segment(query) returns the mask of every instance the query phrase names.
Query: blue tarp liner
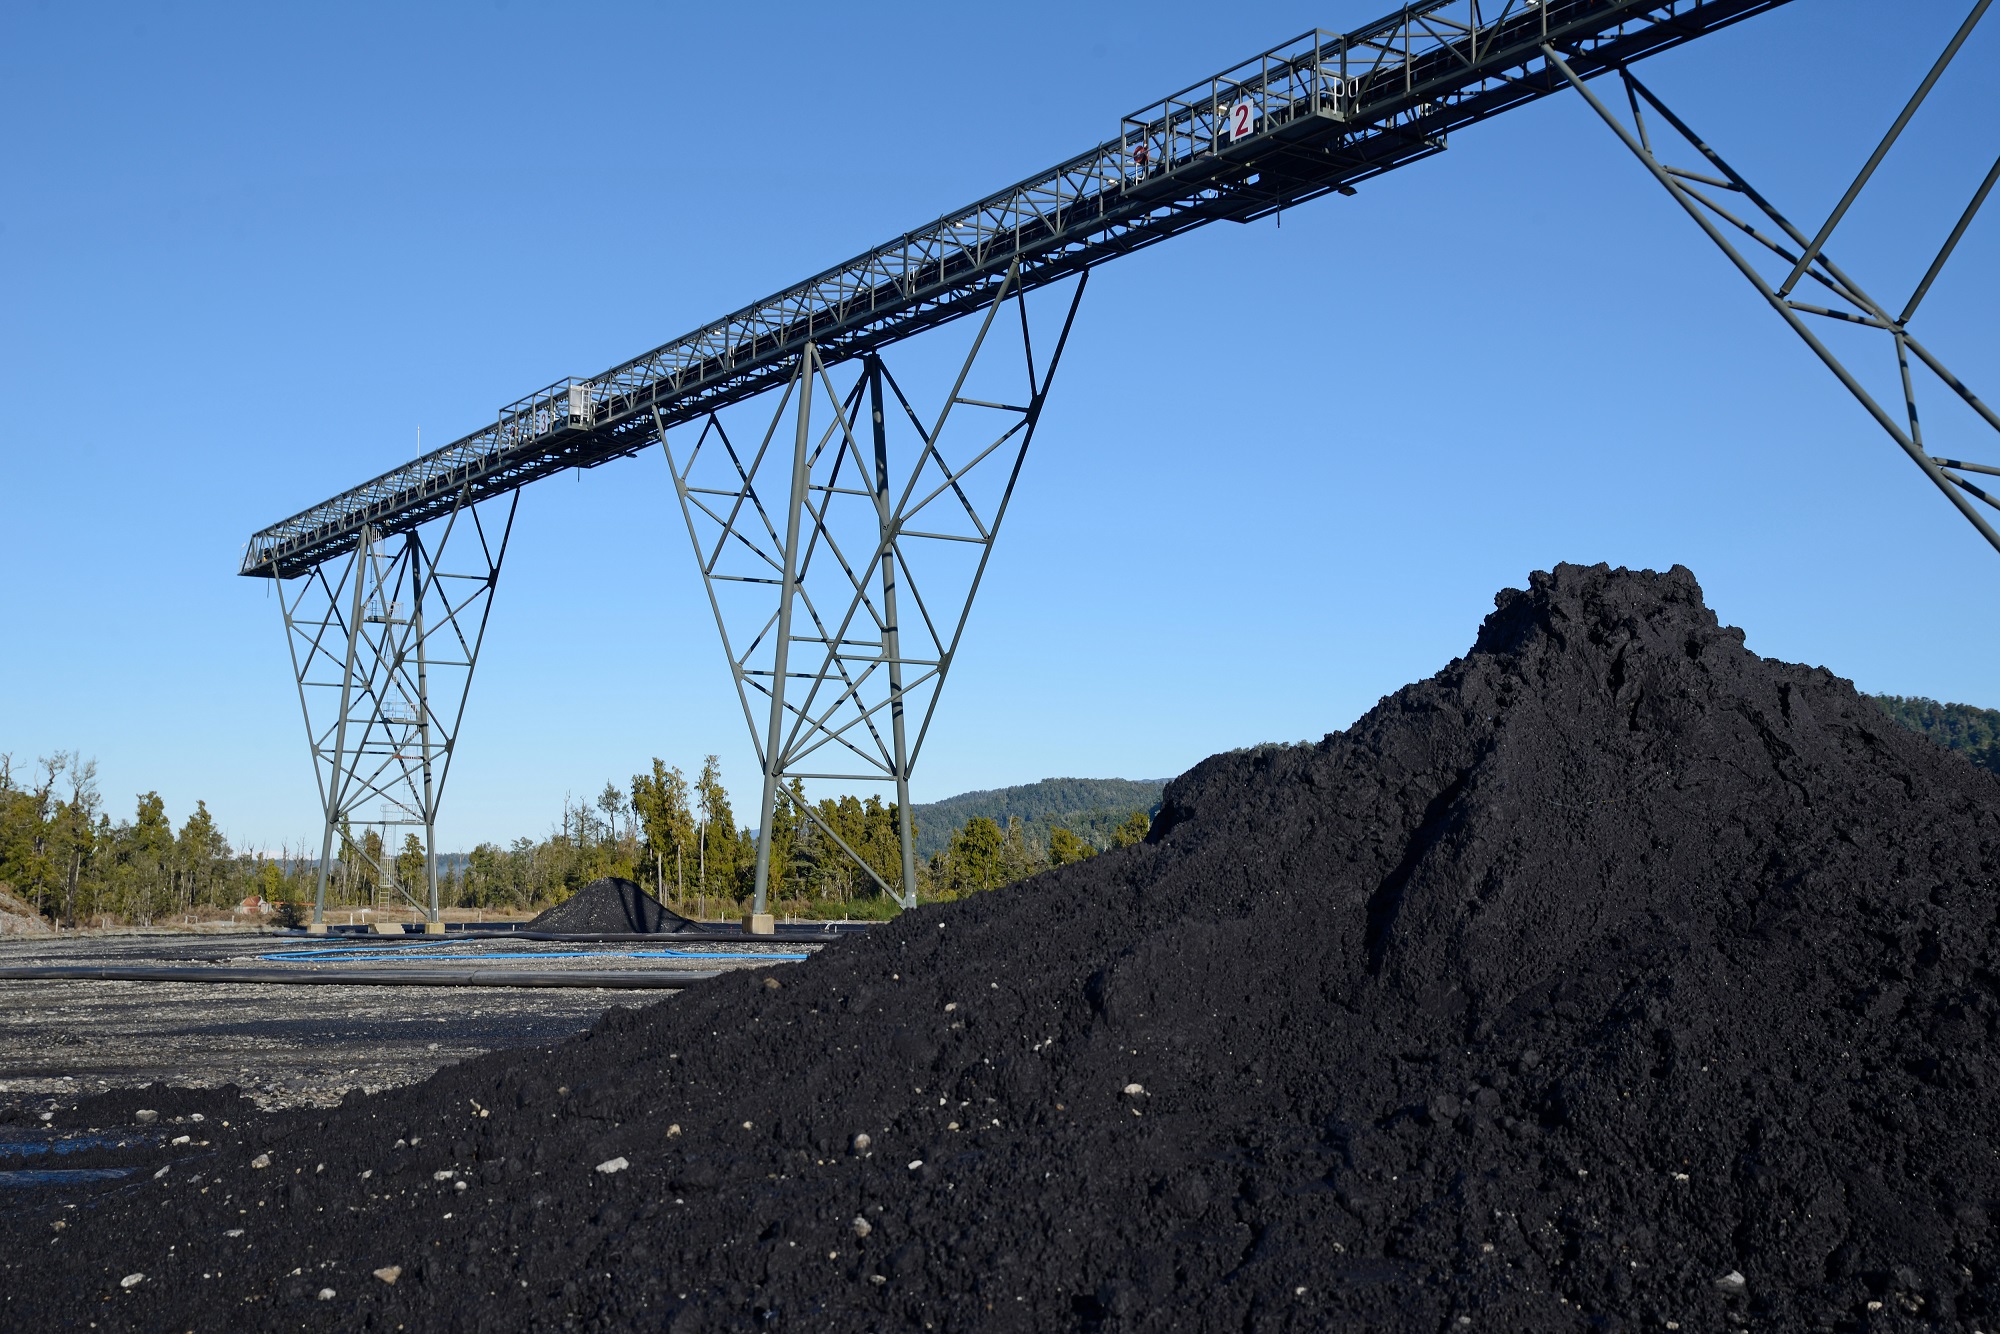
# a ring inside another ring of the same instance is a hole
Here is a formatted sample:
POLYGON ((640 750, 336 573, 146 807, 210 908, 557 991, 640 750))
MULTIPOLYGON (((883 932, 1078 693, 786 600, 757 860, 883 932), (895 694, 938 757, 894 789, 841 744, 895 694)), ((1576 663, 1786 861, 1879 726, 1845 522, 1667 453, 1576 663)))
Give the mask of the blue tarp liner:
MULTIPOLYGON (((808 958, 806 954, 761 952, 735 953, 688 950, 643 950, 611 953, 597 951, 519 952, 480 954, 452 954, 446 957, 452 960, 496 960, 531 961, 566 958, 673 958, 695 960, 739 960, 794 961, 808 958)), ((264 960, 286 962, 334 960, 394 959, 426 946, 414 944, 381 949, 342 947, 277 952, 258 956, 264 960)), ((430 945, 451 945, 454 941, 426 942, 430 945)), ((434 955, 425 962, 438 962, 434 955)))

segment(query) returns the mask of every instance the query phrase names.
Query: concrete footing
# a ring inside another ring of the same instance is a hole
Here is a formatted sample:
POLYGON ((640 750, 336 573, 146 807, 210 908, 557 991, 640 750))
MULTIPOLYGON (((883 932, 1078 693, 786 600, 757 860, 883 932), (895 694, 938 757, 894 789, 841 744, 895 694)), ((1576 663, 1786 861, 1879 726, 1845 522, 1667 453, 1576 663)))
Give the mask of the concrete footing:
POLYGON ((314 921, 307 925, 306 930, 308 934, 317 935, 323 935, 328 933, 328 925, 323 921, 314 921))
POLYGON ((775 922, 774 915, 769 913, 756 914, 744 914, 742 925, 744 933, 754 935, 775 935, 775 922))
POLYGON ((402 923, 391 921, 376 921, 369 926, 372 933, 382 935, 403 935, 405 929, 402 923))
POLYGON ((424 923, 424 935, 442 935, 446 933, 445 923, 439 921, 424 923))

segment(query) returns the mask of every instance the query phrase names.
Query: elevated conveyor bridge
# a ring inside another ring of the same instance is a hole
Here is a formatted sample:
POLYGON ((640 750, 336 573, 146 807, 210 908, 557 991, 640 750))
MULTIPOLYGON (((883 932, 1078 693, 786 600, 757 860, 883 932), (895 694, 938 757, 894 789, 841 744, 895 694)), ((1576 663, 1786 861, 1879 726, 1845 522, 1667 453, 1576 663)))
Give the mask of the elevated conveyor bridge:
POLYGON ((1209 222, 1253 220, 1331 193, 1349 193, 1368 179, 1444 150, 1450 133, 1563 88, 1541 51, 1553 44, 1586 79, 1778 6, 1785 0, 1548 0, 1451 0, 1411 6, 1349 34, 1309 32, 1124 117, 1116 135, 1089 151, 595 376, 560 380, 501 408, 493 424, 252 535, 240 573, 291 578, 352 549, 364 524, 387 536, 448 513, 462 498, 481 499, 571 467, 589 467, 643 450, 653 439, 655 410, 670 427, 786 382, 808 342, 833 364, 984 308, 1016 263, 1019 288, 1031 290, 1209 222))
POLYGON ((783 802, 800 836, 830 839, 905 905, 916 901, 909 781, 1093 266, 1206 223, 1260 219, 1442 152, 1456 130, 1573 87, 1991 545, 2000 535, 1979 509, 2000 504, 1979 482, 2000 468, 1928 453, 1916 409, 1916 374, 1927 374, 1998 432, 1998 416, 1907 329, 1911 317, 2000 176, 1997 159, 1899 316, 1827 256, 1834 230, 1992 1, 1980 0, 1818 234, 1798 228, 1632 73, 1634 63, 1783 4, 1785 0, 1444 0, 1409 6, 1350 33, 1311 31, 1130 114, 1097 147, 600 374, 560 380, 501 409, 490 425, 252 535, 239 573, 276 580, 324 808, 321 904, 335 858, 394 885, 393 842, 357 844, 353 823, 422 828, 427 901, 396 885, 437 919, 435 821, 521 488, 542 476, 662 448, 763 773, 752 930, 764 922, 773 830, 783 802), (901 867, 871 865, 795 793, 803 779, 894 783, 901 827, 901 867), (970 351, 942 393, 907 392, 886 363, 895 343, 970 315, 970 351), (1901 419, 1869 394, 1806 320, 1862 327, 1893 342, 1905 400, 1901 419), (1586 85, 1607 73, 1623 84, 1630 126, 1586 85), (1028 298, 1053 287, 1057 319, 1037 330, 1028 298))

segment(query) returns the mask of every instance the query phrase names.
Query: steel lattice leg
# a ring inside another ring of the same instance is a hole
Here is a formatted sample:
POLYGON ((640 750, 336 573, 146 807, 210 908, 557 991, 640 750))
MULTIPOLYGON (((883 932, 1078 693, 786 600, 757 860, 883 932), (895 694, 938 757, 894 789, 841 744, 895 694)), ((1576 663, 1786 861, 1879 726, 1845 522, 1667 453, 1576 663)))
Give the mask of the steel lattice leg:
POLYGON ((1900 313, 1892 314, 1829 257, 1826 246, 1843 218, 1992 1, 1979 0, 1815 237, 1809 238, 1627 68, 1619 70, 1630 111, 1629 125, 1607 107, 1552 47, 1542 48, 1551 66, 1562 74, 1668 193, 1991 547, 2000 552, 2000 534, 1978 506, 2000 510, 2000 499, 1969 479, 1969 475, 2000 476, 2000 467, 1931 454, 1924 443, 1912 358, 1995 432, 2000 432, 2000 417, 1908 330, 1911 318, 2000 176, 2000 160, 1996 160, 1900 313), (1902 421, 1885 408, 1807 322, 1806 316, 1880 334, 1895 358, 1903 403, 1902 421), (1646 115, 1649 109, 1702 160, 1698 170, 1666 163, 1658 156, 1646 115), (1804 301, 1793 294, 1803 280, 1828 304, 1804 301), (1783 278, 1768 277, 1757 265, 1783 265, 1783 278), (1748 255, 1730 238, 1734 233, 1752 242, 1748 255))
POLYGON ((395 885, 435 931, 441 929, 435 825, 518 501, 518 492, 480 506, 462 504, 424 530, 386 535, 364 526, 347 561, 320 564, 291 589, 278 583, 279 600, 321 797, 323 835, 312 929, 325 930, 325 902, 337 844, 371 863, 380 883, 395 885), (418 900, 394 877, 395 849, 385 840, 389 828, 421 828, 424 895, 418 900), (385 841, 380 861, 349 840, 348 829, 364 803, 380 800, 385 841), (455 534, 454 563, 440 564, 455 534))
POLYGON ((893 783, 896 794, 899 866, 876 868, 857 855, 807 804, 793 804, 905 906, 915 906, 918 877, 909 783, 1086 285, 1079 277, 1063 306, 1046 367, 1038 367, 1033 326, 1017 269, 1009 269, 934 417, 921 416, 878 354, 833 367, 809 344, 757 442, 734 435, 718 413, 702 420, 692 444, 677 446, 660 417, 655 422, 760 765, 759 841, 751 891, 753 915, 769 912, 775 815, 790 779, 893 783), (1001 398, 974 396, 974 375, 999 378, 1001 398), (1018 343, 1000 314, 1018 311, 1018 343))

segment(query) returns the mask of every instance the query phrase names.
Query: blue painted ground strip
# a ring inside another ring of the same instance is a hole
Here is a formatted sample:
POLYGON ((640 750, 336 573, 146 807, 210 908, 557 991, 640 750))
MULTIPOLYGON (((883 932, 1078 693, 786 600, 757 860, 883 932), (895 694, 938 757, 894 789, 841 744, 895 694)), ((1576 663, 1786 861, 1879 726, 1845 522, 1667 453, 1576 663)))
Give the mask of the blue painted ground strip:
POLYGON ((0 1157, 30 1157, 50 1153, 60 1155, 87 1149, 111 1147, 122 1148, 132 1145, 150 1148, 152 1140, 131 1134, 119 1136, 63 1133, 59 1136, 43 1135, 25 1139, 0 1133, 0 1157))
POLYGON ((0 1171, 0 1188, 69 1185, 123 1178, 137 1172, 136 1168, 119 1168, 77 1169, 32 1169, 0 1171))
MULTIPOLYGON (((741 960, 796 961, 810 957, 805 954, 784 954, 760 952, 739 953, 663 950, 622 952, 574 951, 566 952, 524 952, 481 954, 453 954, 444 957, 454 960, 501 960, 524 961, 570 958, 667 958, 697 960, 741 960)), ((423 945, 406 945, 382 950, 363 948, 332 948, 275 952, 259 956, 263 960, 288 962, 339 959, 364 960, 427 956, 411 955, 423 945)), ((434 944, 449 944, 453 942, 430 942, 434 944)))

